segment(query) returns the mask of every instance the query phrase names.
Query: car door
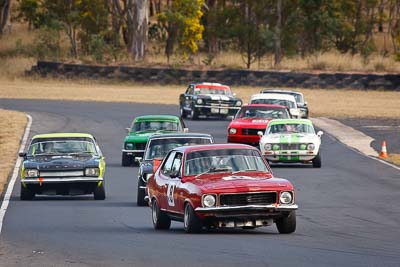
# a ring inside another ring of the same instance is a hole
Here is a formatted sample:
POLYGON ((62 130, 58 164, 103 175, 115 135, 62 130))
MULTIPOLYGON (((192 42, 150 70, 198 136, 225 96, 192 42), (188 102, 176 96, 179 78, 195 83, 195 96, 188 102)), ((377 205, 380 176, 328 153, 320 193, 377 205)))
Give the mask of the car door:
POLYGON ((168 201, 168 190, 172 189, 168 187, 170 180, 170 174, 172 169, 172 165, 176 152, 177 151, 171 151, 166 157, 166 158, 163 164, 160 169, 157 181, 157 185, 159 193, 159 204, 161 209, 168 209, 169 206, 168 201))
POLYGON ((182 153, 178 152, 176 152, 174 156, 174 159, 172 163, 171 172, 169 173, 169 177, 167 187, 167 200, 168 210, 175 213, 182 213, 182 208, 181 201, 179 197, 181 194, 180 187, 181 187, 182 167, 182 157, 183 159, 182 153))

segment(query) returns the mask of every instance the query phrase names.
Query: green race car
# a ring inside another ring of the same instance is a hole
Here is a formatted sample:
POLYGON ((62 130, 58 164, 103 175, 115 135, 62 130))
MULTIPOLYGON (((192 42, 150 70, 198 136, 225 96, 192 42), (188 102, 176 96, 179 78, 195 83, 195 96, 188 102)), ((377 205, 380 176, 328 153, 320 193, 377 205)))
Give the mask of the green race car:
POLYGON ((20 196, 21 200, 30 200, 34 198, 36 194, 76 195, 87 194, 93 194, 95 200, 104 200, 106 196, 104 184, 105 162, 104 157, 95 139, 92 135, 84 133, 52 133, 37 135, 33 137, 27 152, 18 154, 24 159, 21 171, 21 191, 20 196))
POLYGON ((260 149, 263 155, 269 162, 298 163, 311 163, 314 168, 321 168, 321 155, 320 151, 322 131, 315 132, 312 122, 307 119, 275 119, 270 121, 264 134, 261 131, 257 134, 261 137, 260 142, 260 149))
POLYGON ((172 115, 146 115, 140 116, 134 119, 130 128, 127 128, 128 134, 125 138, 123 147, 122 152, 122 166, 128 166, 138 161, 143 158, 145 148, 148 140, 150 136, 154 134, 180 132, 188 132, 183 121, 180 117, 172 115))

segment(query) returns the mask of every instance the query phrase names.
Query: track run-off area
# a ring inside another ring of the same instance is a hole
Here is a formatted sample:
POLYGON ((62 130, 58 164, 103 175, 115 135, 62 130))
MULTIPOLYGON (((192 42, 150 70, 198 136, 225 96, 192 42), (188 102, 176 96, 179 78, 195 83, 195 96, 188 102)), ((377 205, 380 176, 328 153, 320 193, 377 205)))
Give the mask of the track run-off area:
MULTIPOLYGON (((147 114, 178 114, 178 105, 123 104, 115 103, 1 99, 0 108, 27 112, 33 118, 30 136, 40 133, 55 132, 88 132, 95 136, 106 158, 106 201, 94 201, 92 196, 40 196, 32 201, 19 201, 19 177, 15 184, 5 216, 0 237, 0 266, 250 266, 400 266, 400 204, 400 171, 356 152, 341 143, 327 133, 322 136, 322 169, 314 169, 310 166, 294 165, 272 165, 275 176, 289 179, 296 187, 296 201, 299 206, 297 213, 297 231, 289 235, 280 235, 275 226, 246 230, 215 230, 198 234, 184 234, 182 223, 174 223, 169 231, 157 231, 153 229, 149 208, 136 206, 137 167, 121 167, 121 150, 126 130, 135 116, 147 114)), ((212 134, 218 143, 226 143, 226 130, 229 120, 184 120, 191 132, 203 132, 212 134)))

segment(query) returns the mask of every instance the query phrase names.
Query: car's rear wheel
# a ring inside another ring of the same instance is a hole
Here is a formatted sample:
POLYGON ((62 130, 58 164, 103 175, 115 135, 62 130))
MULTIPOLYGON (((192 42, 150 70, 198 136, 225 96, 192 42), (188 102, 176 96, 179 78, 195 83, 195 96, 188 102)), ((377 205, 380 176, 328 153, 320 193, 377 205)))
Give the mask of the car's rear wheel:
POLYGON ((187 118, 187 114, 185 110, 184 111, 183 107, 180 107, 180 116, 183 118, 187 118))
POLYGON ((196 215, 192 207, 189 203, 186 203, 184 213, 184 229, 186 233, 197 233, 201 231, 203 225, 201 221, 196 215))
POLYGON ((291 211, 287 216, 283 217, 280 218, 276 220, 276 225, 279 232, 279 233, 284 234, 288 234, 293 233, 296 229, 296 215, 295 211, 291 211))
POLYGON ((198 112, 194 109, 196 108, 192 107, 191 111, 190 115, 191 113, 191 119, 193 120, 197 120, 199 115, 198 116, 198 112))
POLYGON ((139 187, 144 185, 143 184, 140 177, 138 178, 137 193, 137 205, 140 206, 144 206, 148 203, 144 200, 146 194, 144 189, 143 189, 139 187))
POLYGON ((319 151, 317 155, 312 161, 312 164, 314 168, 321 168, 322 164, 321 155, 319 151))
POLYGON ((20 197, 21 200, 31 200, 35 197, 35 193, 27 188, 25 187, 21 184, 20 197))
POLYGON ((154 199, 153 198, 152 205, 152 219, 153 225, 156 230, 164 230, 169 229, 171 224, 171 220, 166 213, 161 210, 158 205, 157 201, 154 199))
POLYGON ((104 200, 106 197, 105 193, 104 180, 100 186, 95 186, 93 194, 94 195, 94 199, 97 200, 104 200))
POLYGON ((132 164, 132 157, 128 155, 126 154, 128 153, 123 152, 122 155, 122 166, 128 166, 132 164))

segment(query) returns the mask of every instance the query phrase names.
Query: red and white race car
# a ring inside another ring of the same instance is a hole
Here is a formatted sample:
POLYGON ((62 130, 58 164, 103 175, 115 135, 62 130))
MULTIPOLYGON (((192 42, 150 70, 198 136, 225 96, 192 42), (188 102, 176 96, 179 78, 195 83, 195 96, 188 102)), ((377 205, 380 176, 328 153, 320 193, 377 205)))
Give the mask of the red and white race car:
POLYGON ((253 145, 258 145, 260 138, 257 133, 260 131, 264 132, 267 126, 269 121, 273 119, 287 119, 291 117, 288 108, 284 106, 279 105, 265 104, 250 104, 242 107, 240 111, 236 114, 235 118, 229 125, 227 129, 227 143, 241 143, 253 145))

